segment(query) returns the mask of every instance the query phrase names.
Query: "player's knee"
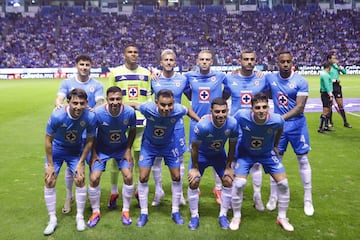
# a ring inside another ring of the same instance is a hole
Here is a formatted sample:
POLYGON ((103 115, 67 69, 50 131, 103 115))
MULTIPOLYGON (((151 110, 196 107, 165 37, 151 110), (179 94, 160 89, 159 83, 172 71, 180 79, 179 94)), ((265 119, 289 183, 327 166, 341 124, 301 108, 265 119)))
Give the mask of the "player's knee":
POLYGON ((54 177, 50 177, 52 178, 45 178, 45 186, 48 188, 54 188, 56 185, 56 178, 54 177))
POLYGON ((75 177, 74 180, 75 185, 78 187, 84 187, 85 185, 85 178, 83 177, 75 177))
POLYGON ((224 175, 222 178, 222 183, 224 187, 231 188, 232 186, 233 181, 233 177, 229 175, 224 175))
POLYGON ((281 180, 282 181, 277 182, 277 187, 278 191, 283 193, 287 191, 289 187, 288 185, 288 181, 286 177, 285 179, 281 180))
POLYGON ((139 182, 142 183, 147 183, 149 179, 149 176, 139 176, 139 182))
POLYGON ((132 185, 133 181, 133 179, 132 174, 127 174, 123 176, 123 180, 126 185, 132 185))
POLYGON ((189 182, 189 188, 193 190, 197 189, 199 187, 200 181, 201 178, 199 177, 195 178, 194 180, 190 181, 189 182))
POLYGON ((236 189, 241 189, 245 187, 247 183, 247 179, 243 178, 236 177, 233 182, 233 187, 238 188, 236 189))

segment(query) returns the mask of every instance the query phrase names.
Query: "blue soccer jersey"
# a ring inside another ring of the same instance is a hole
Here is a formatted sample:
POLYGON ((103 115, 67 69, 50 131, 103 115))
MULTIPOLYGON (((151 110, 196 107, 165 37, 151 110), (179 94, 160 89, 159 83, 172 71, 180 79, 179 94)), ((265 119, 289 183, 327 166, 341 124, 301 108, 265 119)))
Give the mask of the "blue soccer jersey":
POLYGON ((69 110, 69 106, 65 106, 65 107, 54 111, 51 115, 46 127, 46 134, 54 137, 53 144, 53 149, 57 149, 59 151, 64 151, 69 154, 80 154, 81 150, 82 140, 81 136, 85 130, 87 137, 91 137, 95 136, 96 129, 95 124, 95 114, 91 112, 86 109, 82 115, 77 119, 73 119, 70 115, 69 110))
POLYGON ((115 153, 121 153, 127 146, 128 141, 127 136, 127 130, 136 128, 136 117, 135 110, 131 107, 127 105, 122 105, 120 112, 117 116, 112 116, 108 109, 108 103, 95 110, 96 118, 97 133, 96 138, 96 150, 99 152, 105 153, 115 158, 120 158, 123 156, 119 156, 115 153))
MULTIPOLYGON (((282 115, 288 112, 296 106, 296 100, 297 96, 308 96, 309 94, 308 83, 306 79, 297 73, 293 73, 288 79, 283 79, 279 73, 272 73, 265 76, 268 87, 271 89, 272 97, 274 104, 274 112, 282 115)), ((299 116, 289 119, 288 121, 294 120, 297 118, 303 117, 305 113, 301 113, 299 116)))
MULTIPOLYGON (((231 141, 236 141, 238 137, 238 125, 236 121, 232 116, 228 116, 226 122, 220 127, 216 127, 213 122, 212 116, 210 114, 203 116, 201 120, 195 125, 194 132, 194 136, 193 143, 200 143, 199 150, 199 155, 207 155, 205 156, 217 155, 222 152, 226 152, 224 148, 225 144, 228 139, 231 141)), ((200 156, 199 158, 199 162, 202 161, 200 156)))
POLYGON ((275 135, 277 131, 283 128, 284 123, 284 119, 279 114, 273 113, 269 113, 266 122, 262 124, 258 124, 254 122, 252 110, 248 109, 242 109, 235 113, 234 117, 237 121, 239 125, 240 136, 238 141, 237 148, 237 157, 246 156, 251 155, 249 156, 259 157, 261 156, 266 157, 270 156, 274 146, 275 135))
POLYGON ((139 111, 145 116, 146 120, 146 124, 143 138, 153 145, 158 146, 165 146, 170 144, 174 142, 174 131, 176 122, 185 115, 187 114, 187 108, 175 102, 174 109, 168 117, 164 117, 159 114, 157 106, 154 102, 146 102, 139 105, 139 111))
POLYGON ((267 91, 267 87, 266 82, 264 78, 258 78, 255 73, 250 76, 243 76, 239 74, 233 74, 231 73, 226 76, 225 84, 225 88, 230 90, 231 98, 231 110, 230 114, 233 115, 240 109, 247 108, 251 108, 251 100, 254 95, 258 93, 267 91))
POLYGON ((96 100, 97 101, 101 99, 104 99, 104 93, 103 84, 99 81, 95 80, 94 78, 90 77, 88 81, 84 82, 81 82, 76 79, 76 77, 74 77, 63 80, 58 91, 57 95, 61 95, 65 97, 66 99, 67 94, 72 90, 75 88, 79 88, 84 90, 87 94, 88 98, 88 103, 89 107, 93 108, 96 104, 96 100))
MULTIPOLYGON (((223 89, 223 85, 226 77, 224 73, 220 72, 214 72, 210 71, 207 75, 203 75, 198 71, 192 71, 185 74, 187 78, 187 85, 185 90, 185 94, 189 97, 191 96, 191 104, 192 108, 196 114, 200 117, 210 113, 211 105, 211 101, 216 98, 222 97, 223 91, 228 92, 228 89, 223 89)), ((192 120, 190 122, 190 127, 189 142, 191 142, 194 135, 193 131, 196 121, 192 120)))

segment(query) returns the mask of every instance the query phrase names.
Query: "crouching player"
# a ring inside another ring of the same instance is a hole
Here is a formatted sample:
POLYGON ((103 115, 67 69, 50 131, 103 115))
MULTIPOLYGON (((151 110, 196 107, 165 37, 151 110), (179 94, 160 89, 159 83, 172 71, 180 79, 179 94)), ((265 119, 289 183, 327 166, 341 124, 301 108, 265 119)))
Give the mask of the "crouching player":
POLYGON ((194 127, 194 137, 191 144, 191 159, 189 165, 189 173, 188 178, 189 182, 188 193, 188 198, 191 216, 188 226, 190 230, 196 230, 199 226, 199 215, 198 211, 200 178, 207 167, 212 166, 218 175, 222 180, 222 189, 220 211, 218 220, 222 229, 229 229, 229 223, 227 219, 227 212, 231 203, 231 189, 234 173, 231 167, 231 163, 234 162, 234 155, 238 134, 238 125, 235 119, 228 115, 228 107, 225 99, 221 98, 215 98, 211 103, 211 114, 205 115, 202 118, 194 127), (224 148, 225 144, 229 138, 229 148, 227 156, 224 148))
POLYGON ((86 192, 84 168, 85 160, 93 145, 95 134, 95 114, 87 110, 88 106, 87 95, 85 91, 77 87, 68 93, 67 98, 68 105, 60 109, 53 111, 48 122, 46 127, 45 144, 46 157, 45 168, 45 181, 44 196, 46 205, 50 219, 43 235, 49 235, 53 233, 57 227, 56 206, 56 180, 62 165, 65 161, 71 172, 76 186, 75 194, 77 207, 76 222, 76 227, 78 231, 84 231, 86 227, 83 214, 86 201, 86 192), (86 142, 82 152, 82 133, 86 130, 86 142))
POLYGON ((132 169, 133 169, 133 159, 131 155, 131 150, 136 133, 136 118, 135 111, 132 107, 122 104, 122 91, 118 86, 113 86, 107 89, 106 96, 107 103, 99 107, 95 110, 97 131, 96 139, 89 164, 91 173, 90 176, 90 185, 88 189, 89 198, 92 208, 93 213, 88 222, 88 227, 95 227, 100 219, 100 178, 103 171, 105 171, 107 161, 112 158, 117 162, 118 168, 122 173, 123 177, 122 196, 123 201, 122 216, 122 221, 123 225, 129 225, 133 222, 130 217, 130 205, 134 189, 132 169), (128 131, 128 137, 126 134, 128 131))
POLYGON ((241 110, 235 113, 234 118, 238 121, 240 134, 236 153, 237 161, 234 168, 235 178, 233 183, 232 196, 232 205, 234 216, 230 224, 230 229, 237 230, 239 227, 241 219, 241 209, 243 198, 243 190, 247 182, 247 177, 252 166, 257 162, 262 164, 264 171, 272 176, 277 183, 278 201, 278 213, 277 222, 285 231, 294 231, 294 227, 289 222, 286 215, 290 199, 290 194, 285 170, 281 162, 277 156, 277 148, 284 124, 284 120, 281 115, 269 112, 268 97, 264 94, 260 93, 253 96, 251 100, 252 105, 251 109, 241 110))

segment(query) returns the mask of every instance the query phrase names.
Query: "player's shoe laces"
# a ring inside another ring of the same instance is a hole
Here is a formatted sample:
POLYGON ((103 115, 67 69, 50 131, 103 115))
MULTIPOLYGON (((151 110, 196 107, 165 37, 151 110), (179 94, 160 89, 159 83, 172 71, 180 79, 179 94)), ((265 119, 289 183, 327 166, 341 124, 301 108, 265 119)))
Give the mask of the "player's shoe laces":
POLYGON ((117 201, 117 200, 119 196, 119 194, 117 193, 115 194, 110 194, 110 198, 108 204, 108 208, 111 209, 116 209, 117 201))
POLYGON ((281 226, 285 231, 289 231, 290 232, 294 231, 294 227, 290 224, 288 218, 282 218, 278 217, 277 220, 277 224, 281 226))
POLYGON ((185 200, 184 196, 182 192, 180 200, 180 204, 181 206, 185 206, 186 204, 186 198, 185 200))
POLYGON ((254 206, 256 210, 260 211, 264 211, 265 209, 264 205, 263 204, 262 200, 260 196, 254 196, 253 200, 254 202, 254 206))
POLYGON ((234 230, 238 230, 239 229, 240 221, 241 223, 241 218, 239 217, 233 217, 229 226, 230 229, 236 231, 234 230))
POLYGON ((184 224, 184 220, 181 215, 180 212, 176 212, 172 213, 172 218, 174 222, 178 225, 182 225, 184 224))
POLYGON ((228 229, 229 227, 229 222, 226 216, 220 216, 218 219, 218 221, 220 225, 221 228, 224 229, 228 229))
POLYGON ((347 121, 345 124, 344 122, 344 127, 348 128, 352 128, 352 127, 347 121))
POLYGON ((95 227, 100 220, 100 213, 98 212, 94 212, 90 218, 89 219, 87 223, 88 227, 93 228, 91 227, 95 227))
POLYGON ((154 199, 152 203, 152 206, 159 206, 162 198, 164 198, 165 194, 163 190, 159 191, 156 191, 155 194, 154 199))
POLYGON ((76 220, 76 225, 77 231, 84 231, 86 229, 86 225, 83 217, 77 217, 76 220))
POLYGON ((64 204, 63 208, 62 209, 62 213, 66 214, 71 212, 72 208, 71 210, 73 199, 71 198, 66 198, 64 204))
POLYGON ((140 216, 136 224, 136 226, 141 227, 145 226, 146 222, 147 224, 148 219, 148 215, 146 214, 140 214, 140 216))
POLYGON ((132 222, 129 211, 122 211, 122 224, 128 226, 126 225, 131 225, 132 223, 132 222))
POLYGON ((199 217, 192 217, 188 225, 188 228, 191 230, 196 230, 199 226, 199 217))
POLYGON ((313 216, 314 212, 314 208, 311 201, 305 201, 304 204, 304 211, 305 215, 309 216, 313 216))
POLYGON ((272 195, 266 205, 267 210, 272 211, 274 211, 276 208, 277 202, 277 198, 273 196, 272 195))
POLYGON ((221 198, 222 190, 217 190, 215 187, 213 190, 213 194, 215 195, 217 204, 221 205, 221 198))
POLYGON ((57 222, 55 221, 49 221, 48 224, 43 233, 45 235, 50 235, 55 232, 55 231, 57 227, 57 222))

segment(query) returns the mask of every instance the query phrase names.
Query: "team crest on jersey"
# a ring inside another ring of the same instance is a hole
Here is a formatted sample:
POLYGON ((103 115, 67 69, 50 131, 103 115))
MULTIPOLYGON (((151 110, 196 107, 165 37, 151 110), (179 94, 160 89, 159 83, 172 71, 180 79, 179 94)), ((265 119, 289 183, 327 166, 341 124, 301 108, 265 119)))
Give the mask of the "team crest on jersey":
POLYGON ((80 126, 83 127, 87 124, 86 123, 85 121, 80 121, 80 126))
POLYGON ((145 76, 144 75, 140 75, 139 78, 139 80, 144 80, 145 78, 145 76))
POLYGON ((209 79, 213 82, 216 82, 216 77, 214 76, 209 79))
POLYGON ((215 151, 219 151, 221 149, 222 145, 222 140, 215 140, 211 142, 209 146, 209 148, 215 150, 215 151))
POLYGON ((180 87, 181 86, 181 82, 179 81, 175 81, 175 85, 176 87, 180 87))
POLYGON ((289 86, 290 89, 294 89, 295 88, 295 84, 294 83, 290 83, 289 86))
POLYGON ((170 121, 172 123, 174 123, 178 120, 175 118, 171 118, 170 121))
POLYGON ((288 97, 285 95, 281 93, 278 93, 278 98, 277 96, 278 103, 280 106, 284 106, 287 107, 288 105, 288 97))
POLYGON ((251 137, 250 142, 250 148, 254 150, 257 150, 261 148, 263 144, 264 139, 259 137, 251 137))
POLYGON ((129 121, 129 119, 124 119, 123 122, 124 125, 128 125, 129 121))
POLYGON ((206 102, 210 101, 210 89, 206 88, 208 89, 199 89, 199 102, 206 102))
POLYGON ((224 133, 226 135, 224 136, 229 136, 230 134, 230 129, 226 129, 224 133))
POLYGON ((241 95, 241 104, 244 105, 249 105, 251 104, 251 100, 252 96, 251 92, 242 92, 241 95))
POLYGON ((273 133, 273 129, 269 128, 268 130, 267 128, 267 134, 272 135, 273 133))
POLYGON ((117 143, 121 141, 121 131, 111 131, 109 134, 109 141, 112 143, 117 143))
POLYGON ((138 98, 139 94, 139 90, 137 86, 130 86, 132 87, 128 87, 128 97, 129 99, 133 99, 138 98))
POLYGON ((95 90, 95 89, 92 85, 89 89, 90 92, 94 92, 95 90))
POLYGON ((259 86, 260 85, 260 81, 258 80, 257 79, 254 83, 255 86, 259 86))
POLYGON ((153 131, 153 134, 154 138, 160 138, 164 137, 166 130, 166 128, 164 127, 155 127, 153 131))
POLYGON ((69 130, 71 131, 67 131, 65 134, 65 140, 71 143, 75 143, 77 140, 77 136, 78 134, 76 130, 69 130))

